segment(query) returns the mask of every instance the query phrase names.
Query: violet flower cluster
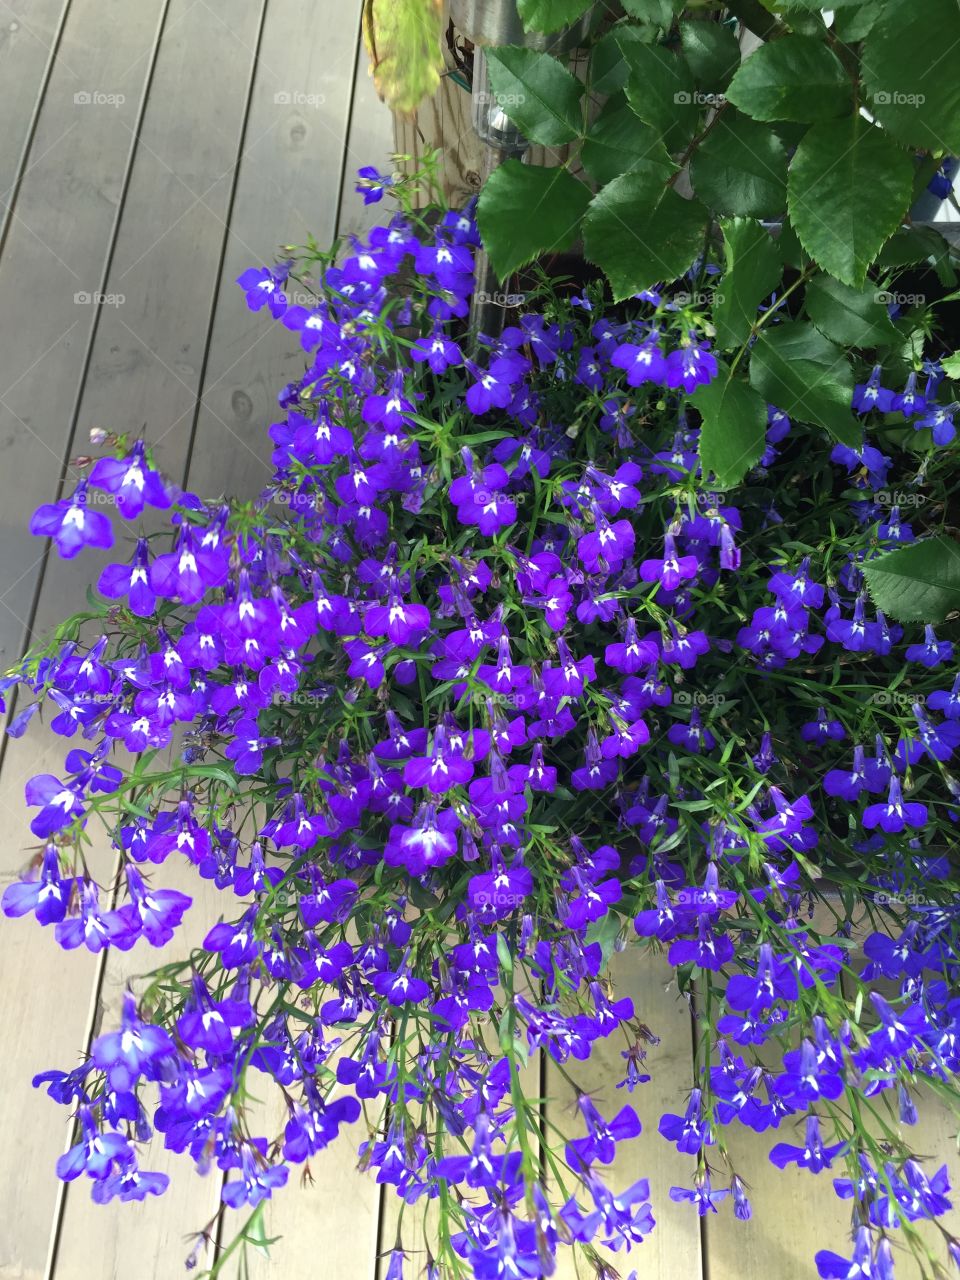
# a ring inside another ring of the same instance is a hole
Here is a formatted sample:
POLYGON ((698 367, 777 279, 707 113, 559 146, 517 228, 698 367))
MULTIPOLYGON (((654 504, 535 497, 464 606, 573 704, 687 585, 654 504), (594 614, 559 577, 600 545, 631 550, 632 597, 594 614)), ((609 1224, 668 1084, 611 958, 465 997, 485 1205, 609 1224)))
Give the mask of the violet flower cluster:
MULTIPOLYGON (((960 741, 960 682, 948 633, 901 629, 871 606, 861 565, 880 550, 922 535, 882 493, 926 494, 930 513, 950 495, 953 425, 935 361, 888 388, 884 369, 865 370, 855 403, 865 422, 862 448, 838 447, 770 405, 766 454, 743 486, 725 495, 700 470, 692 392, 717 375, 708 319, 667 287, 611 309, 597 284, 563 296, 536 279, 516 323, 469 351, 464 335, 478 235, 469 209, 426 220, 399 212, 336 262, 314 258, 244 272, 239 285, 301 342, 307 370, 282 392, 271 439, 274 481, 253 507, 186 493, 156 472, 144 442, 120 442, 67 497, 39 509, 31 526, 67 557, 114 542, 114 523, 88 500, 91 487, 112 495, 128 545, 100 575, 98 636, 42 646, 4 681, 17 695, 13 736, 42 708, 54 732, 73 741, 59 774, 33 777, 25 793, 39 850, 2 899, 7 916, 34 915, 66 949, 161 947, 176 935, 191 898, 163 886, 165 862, 182 860, 220 891, 220 915, 189 959, 164 966, 74 1069, 48 1071, 36 1080, 76 1118, 76 1144, 57 1164, 61 1179, 86 1179, 98 1203, 162 1193, 167 1177, 140 1167, 138 1152, 156 1131, 167 1148, 224 1173, 224 1205, 254 1210, 339 1137, 404 1203, 387 1277, 549 1277, 560 1249, 576 1248, 598 1277, 655 1228, 648 1181, 614 1186, 610 1165, 645 1123, 689 1157, 689 1177, 669 1194, 696 1213, 752 1214, 731 1134, 740 1126, 769 1135, 771 1163, 826 1174, 852 1211, 852 1237, 816 1254, 819 1276, 890 1279, 895 1232, 923 1256, 930 1246, 915 1224, 936 1221, 951 1206, 947 1170, 923 1166, 908 1141, 923 1087, 956 1103, 960 1048, 956 865, 950 853, 960 787, 949 771, 960 741), (638 965, 663 951, 690 1006, 698 1045, 683 1113, 651 1114, 643 1101, 658 1032, 609 979, 609 959, 632 941, 638 965), (623 1106, 601 1110, 584 1087, 584 1063, 609 1036, 621 1047, 623 1106), (532 1067, 545 1054, 575 1104, 573 1120, 548 1122, 532 1067), (84 835, 107 830, 119 867, 116 886, 98 884, 86 864, 84 835), (260 1130, 246 1102, 274 1083, 288 1115, 281 1133, 260 1130), (405 1232, 430 1198, 442 1206, 426 1256, 404 1255, 405 1232), (930 436, 885 455, 874 430, 891 411, 930 436), (174 540, 142 531, 146 507, 169 512, 174 540), (316 291, 314 307, 287 303, 291 280, 316 291)), ((944 1252, 960 1264, 960 1243, 944 1232, 944 1252)))

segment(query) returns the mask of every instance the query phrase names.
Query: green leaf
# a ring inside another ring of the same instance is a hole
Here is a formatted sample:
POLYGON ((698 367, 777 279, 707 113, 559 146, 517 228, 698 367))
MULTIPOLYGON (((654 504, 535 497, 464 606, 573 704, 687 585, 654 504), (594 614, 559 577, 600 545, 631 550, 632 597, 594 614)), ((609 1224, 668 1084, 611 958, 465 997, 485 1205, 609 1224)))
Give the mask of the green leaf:
POLYGON ((709 207, 721 214, 771 218, 784 211, 786 204, 787 150, 772 130, 730 109, 721 115, 695 152, 691 166, 691 182, 696 193, 709 207))
POLYGON ((667 29, 670 26, 675 16, 683 7, 684 0, 622 0, 623 8, 627 14, 643 22, 651 23, 667 29))
POLYGON ((822 0, 762 0, 767 7, 776 10, 805 10, 819 14, 823 9, 828 8, 834 10, 857 7, 863 4, 865 0, 832 0, 829 6, 825 5, 822 0))
POLYGON ((840 349, 823 337, 813 325, 800 322, 785 322, 761 333, 751 352, 750 383, 765 399, 791 417, 825 428, 839 440, 852 447, 858 447, 862 439, 862 428, 849 409, 854 387, 852 369, 840 349))
POLYGON ((864 42, 862 65, 867 94, 865 105, 894 137, 906 145, 953 153, 960 152, 960 77, 956 72, 956 57, 960 39, 960 8, 956 0, 889 0, 864 42))
POLYGON ((526 30, 530 30, 542 33, 552 33, 576 21, 590 5, 591 0, 517 0, 517 10, 526 30))
POLYGON ((591 201, 584 222, 584 250, 586 258, 601 268, 609 278, 617 302, 659 282, 675 280, 685 272, 702 249, 707 219, 707 212, 699 202, 685 200, 650 173, 624 175, 605 186, 591 201))
POLYGON ((648 44, 655 41, 658 33, 652 28, 629 26, 619 26, 609 31, 598 40, 591 53, 590 72, 590 88, 595 93, 610 94, 625 88, 629 77, 630 67, 623 54, 621 45, 625 43, 648 44))
POLYGON ((501 280, 542 253, 568 247, 575 239, 580 221, 590 202, 590 191, 563 168, 528 165, 509 158, 492 173, 480 195, 477 212, 479 228, 494 268, 501 280))
POLYGON ((757 317, 757 307, 780 283, 783 267, 779 248, 766 231, 755 221, 739 218, 722 224, 726 262, 721 285, 713 307, 718 347, 725 349, 742 346, 747 340, 757 317))
POLYGON ((847 119, 813 126, 799 146, 790 165, 788 180, 788 207, 792 223, 806 252, 826 271, 848 284, 860 287, 885 242, 899 226, 911 200, 913 166, 909 155, 879 129, 855 113, 847 119))
POLYGON ((617 939, 621 929, 622 922, 619 916, 613 912, 608 911, 603 916, 590 922, 587 928, 585 939, 587 945, 598 943, 601 948, 603 964, 607 964, 612 957, 617 939))
POLYGON ((949 245, 941 234, 931 227, 910 226, 898 229, 883 247, 877 260, 878 265, 882 267, 896 267, 921 263, 931 258, 938 258, 949 251, 949 245))
POLYGON ((546 146, 562 145, 578 137, 582 126, 581 100, 584 85, 553 56, 516 45, 486 50, 491 85, 498 104, 504 112, 530 140, 546 146))
POLYGON ((745 60, 728 87, 726 98, 747 114, 760 121, 784 120, 806 122, 825 120, 846 114, 851 107, 851 84, 838 58, 819 40, 797 35, 790 35, 761 46, 745 60))
POLYGON ((706 20, 684 21, 681 25, 681 46, 695 81, 701 87, 710 91, 719 91, 725 88, 740 65, 740 48, 738 40, 730 27, 706 20))
POLYGON ((510 974, 513 970, 513 957, 507 939, 503 933, 498 933, 496 943, 498 958, 502 971, 510 974))
POLYGON ((785 218, 781 225, 777 241, 781 254, 786 265, 790 266, 799 271, 804 269, 809 260, 804 253, 798 238, 789 218, 785 218))
POLYGON ((676 168, 659 137, 651 128, 639 122, 622 93, 610 96, 591 126, 581 149, 580 158, 585 170, 600 186, 623 174, 653 168, 657 171, 661 182, 666 182, 676 168))
POLYGON ((837 13, 834 23, 834 30, 838 38, 845 43, 851 44, 864 40, 882 13, 884 0, 867 0, 854 9, 837 13))
POLYGON ((720 375, 710 383, 700 386, 690 399, 703 418, 699 439, 699 453, 704 477, 712 473, 723 487, 736 485, 760 458, 764 450, 767 425, 767 408, 763 397, 744 381, 730 377, 729 370, 721 366, 720 375))
POLYGON ((938 536, 894 549, 864 563, 862 568, 869 592, 876 606, 891 617, 900 622, 919 622, 931 625, 944 621, 947 616, 960 608, 960 544, 950 538, 938 536))
POLYGON ((886 308, 875 286, 869 285, 863 289, 854 289, 827 275, 819 275, 806 284, 805 301, 807 313, 818 329, 829 339, 845 347, 874 348, 894 345, 901 341, 901 336, 890 321, 886 308))
POLYGON ((960 379, 960 353, 956 353, 941 360, 941 365, 945 374, 950 378, 954 380, 960 379))
POLYGON ((621 49, 630 69, 626 92, 631 106, 638 116, 662 135, 669 151, 679 150, 689 141, 696 129, 700 112, 692 76, 684 58, 661 47, 621 41, 621 49))

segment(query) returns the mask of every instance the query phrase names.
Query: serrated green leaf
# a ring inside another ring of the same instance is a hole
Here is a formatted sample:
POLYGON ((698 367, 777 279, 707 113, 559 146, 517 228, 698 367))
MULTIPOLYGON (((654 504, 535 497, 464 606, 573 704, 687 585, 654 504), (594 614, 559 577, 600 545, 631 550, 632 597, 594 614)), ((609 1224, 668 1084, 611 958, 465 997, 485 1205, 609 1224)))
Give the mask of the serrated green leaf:
POLYGON ((818 275, 808 282, 805 291, 805 302, 807 313, 818 329, 829 339, 845 347, 873 348, 890 346, 899 342, 902 338, 891 322, 885 305, 879 298, 877 289, 871 285, 863 289, 852 288, 827 275, 818 275))
POLYGON ((742 215, 752 217, 774 217, 786 207, 787 153, 783 144, 772 130, 729 108, 717 121, 695 152, 691 166, 691 182, 698 197, 710 208, 723 215, 742 215))
POLYGON ((697 86, 712 92, 722 91, 740 66, 740 48, 738 40, 730 27, 712 21, 695 20, 681 22, 681 46, 697 86))
POLYGON ((623 89, 628 81, 630 69, 621 49, 621 43, 649 44, 656 40, 657 32, 653 27, 619 26, 609 31, 597 41, 591 53, 590 72, 590 87, 592 91, 601 94, 611 94, 623 89))
POLYGON ((661 182, 666 182, 676 168, 659 137, 650 127, 639 122, 624 96, 621 92, 610 97, 591 126, 581 149, 580 158, 585 170, 600 186, 624 174, 641 170, 654 169, 661 182))
POLYGON ((571 141, 579 135, 582 125, 581 99, 584 85, 555 58, 549 54, 517 46, 507 46, 486 50, 491 86, 498 105, 530 140, 546 146, 557 146, 571 141))
POLYGON ((776 289, 781 280, 783 268, 779 247, 759 223, 748 219, 737 218, 722 224, 725 253, 725 268, 714 306, 714 321, 717 333, 717 344, 720 349, 739 347, 747 341, 757 317, 758 305, 776 289))
POLYGON ((577 20, 589 7, 591 0, 517 0, 517 10, 526 30, 548 34, 559 30, 577 20))
POLYGON ((790 165, 788 177, 788 207, 792 223, 806 252, 825 270, 848 285, 861 286, 882 247, 902 221, 911 201, 913 163, 909 155, 881 130, 855 114, 844 120, 814 125, 801 142, 790 165))
POLYGON ((850 82, 837 56, 819 40, 800 35, 790 35, 762 46, 747 58, 729 85, 726 94, 727 99, 746 114, 760 121, 784 120, 806 122, 821 121, 848 114, 853 94, 850 82))
POLYGON ((581 219, 590 201, 590 191, 564 168, 527 165, 509 158, 493 172, 480 194, 477 211, 478 225, 492 265, 501 280, 542 254, 568 247, 576 237, 581 219))
POLYGON ((708 214, 699 201, 686 201, 650 173, 623 175, 606 186, 591 200, 583 225, 585 257, 604 271, 610 281, 616 302, 660 282, 673 281, 685 272, 702 249, 708 214))
POLYGON ((939 536, 896 548, 864 563, 862 568, 870 595, 877 607, 899 622, 918 622, 930 625, 942 622, 947 616, 960 608, 960 544, 950 538, 939 536))
POLYGON ((660 133, 669 151, 680 150, 695 133, 700 114, 693 78, 685 59, 663 47, 620 41, 620 47, 629 68, 626 92, 629 103, 640 119, 660 133))
POLYGON ((945 374, 950 378, 954 380, 960 379, 960 353, 954 353, 954 354, 941 360, 941 365, 945 374))
POLYGON ((764 450, 767 425, 767 409, 765 400, 745 381, 730 377, 728 368, 721 365, 719 375, 710 383, 699 387, 691 399, 703 419, 699 437, 699 453, 704 476, 713 475, 721 486, 735 486, 759 460, 764 450))
POLYGON ((813 325, 800 322, 785 322, 761 333, 751 351, 750 383, 765 399, 791 417, 822 427, 848 446, 858 447, 862 439, 862 428, 850 410, 854 386, 852 370, 842 351, 823 336, 813 325))
POLYGON ((644 22, 653 24, 665 28, 669 27, 677 13, 683 8, 684 0, 622 0, 623 9, 630 16, 644 22))
POLYGON ((882 12, 884 0, 861 0, 858 6, 842 10, 835 15, 834 30, 838 38, 849 45, 861 41, 867 36, 882 12))
POLYGON ((864 41, 862 65, 867 94, 865 105, 892 135, 906 145, 953 153, 960 152, 960 78, 956 73, 956 52, 960 42, 960 6, 956 0, 889 0, 864 41))

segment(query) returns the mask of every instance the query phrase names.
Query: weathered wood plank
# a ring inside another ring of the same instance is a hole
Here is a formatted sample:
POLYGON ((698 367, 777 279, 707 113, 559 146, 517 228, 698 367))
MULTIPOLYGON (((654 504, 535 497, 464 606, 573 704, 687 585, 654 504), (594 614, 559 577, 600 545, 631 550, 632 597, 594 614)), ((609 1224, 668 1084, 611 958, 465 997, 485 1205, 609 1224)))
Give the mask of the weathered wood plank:
MULTIPOLYGON (((232 10, 229 36, 219 15, 206 6, 174 0, 163 40, 105 293, 124 297, 124 304, 102 311, 77 418, 76 451, 82 450, 87 429, 95 424, 121 431, 145 430, 165 471, 182 481, 225 235, 229 203, 264 0, 239 0, 232 10), (207 121, 223 117, 221 128, 208 129, 207 121)), ((54 1274, 60 1280, 87 1276, 87 1241, 100 1241, 104 1278, 135 1274, 161 1279, 182 1273, 186 1232, 202 1228, 218 1210, 220 1181, 216 1173, 198 1180, 188 1159, 165 1153, 158 1139, 143 1160, 144 1167, 170 1173, 172 1185, 164 1197, 133 1205, 94 1206, 84 1182, 67 1187, 54 1274)), ((181 936, 160 957, 141 944, 131 953, 110 953, 105 965, 100 1016, 105 1026, 117 1020, 124 983, 156 962, 169 962, 199 943, 220 907, 217 894, 191 869, 166 864, 152 877, 156 885, 181 889, 195 899, 181 936)), ((87 553, 75 567, 54 557, 49 560, 37 610, 36 631, 41 634, 66 610, 82 606, 82 583, 96 578, 102 559, 117 558, 117 549, 100 557, 87 553)), ((111 511, 119 547, 125 529, 118 512, 111 511)))
POLYGON ((365 165, 375 165, 383 172, 391 172, 393 167, 392 157, 395 151, 393 116, 388 107, 378 98, 370 72, 369 58, 361 40, 358 46, 358 53, 344 162, 337 235, 341 237, 364 234, 385 217, 385 206, 382 202, 365 205, 362 197, 355 189, 356 170, 365 165))
POLYGON ((484 145, 478 138, 472 126, 470 93, 454 77, 455 61, 449 49, 445 49, 446 73, 435 96, 420 106, 415 114, 409 117, 397 116, 395 124, 395 151, 411 158, 403 167, 407 173, 419 169, 425 150, 440 149, 443 153, 441 176, 445 198, 451 207, 459 208, 478 193, 482 180, 484 145))
POLYGON ((0 82, 4 90, 4 127, 0 135, 0 244, 3 239, 10 217, 14 196, 25 167, 31 134, 41 106, 44 91, 70 0, 5 0, 0 18, 0 82))
MULTIPOLYGON (((0 269, 0 344, 8 372, 0 396, 0 450, 7 483, 0 524, 4 554, 0 570, 0 664, 7 666, 19 654, 39 582, 44 550, 26 528, 34 507, 55 495, 95 307, 74 300, 77 293, 98 293, 132 149, 131 138, 152 64, 164 1, 150 0, 133 8, 119 0, 75 0, 70 10, 31 145, 0 269), (94 94, 113 94, 112 102, 92 100, 94 94), (91 94, 91 101, 75 100, 75 94, 91 94)), ((7 1147, 0 1163, 0 1195, 5 1206, 5 1229, 0 1235, 0 1277, 38 1280, 44 1273, 59 1192, 53 1168, 67 1138, 62 1111, 31 1093, 30 1079, 37 1070, 73 1062, 88 1033, 98 962, 86 953, 65 959, 52 936, 23 921, 4 925, 4 982, 0 991, 0 1010, 5 1026, 18 1029, 8 1048, 6 1086, 0 1098, 0 1123, 6 1133, 29 1131, 29 1139, 7 1147)), ((65 751, 64 740, 36 733, 8 754, 0 787, 0 806, 9 843, 4 872, 8 877, 36 840, 30 834, 22 787, 28 777, 45 769, 59 773, 65 751)), ((93 875, 107 881, 112 861, 99 838, 90 856, 93 875)))
MULTIPOLYGON (((218 1211, 222 1176, 215 1167, 204 1179, 198 1176, 188 1155, 164 1151, 162 1135, 156 1135, 138 1157, 142 1169, 167 1173, 172 1181, 163 1197, 147 1197, 143 1202, 97 1205, 90 1199, 89 1180, 84 1178, 68 1185, 51 1280, 91 1280, 90 1250, 96 1241, 96 1280, 176 1280, 184 1274, 185 1261, 194 1246, 189 1234, 202 1231, 218 1211)), ((222 906, 217 890, 176 854, 149 875, 153 886, 180 890, 194 899, 173 942, 159 953, 142 940, 128 953, 112 952, 107 960, 93 1032, 107 1031, 119 1027, 123 995, 128 983, 140 994, 144 984, 135 980, 159 963, 168 964, 188 957, 192 949, 198 947, 222 906)), ((156 1102, 155 1086, 149 1086, 145 1101, 149 1111, 156 1102)), ((211 1264, 212 1248, 198 1257, 202 1266, 211 1264)))
MULTIPOLYGON (((305 367, 303 357, 287 330, 249 312, 234 279, 248 264, 273 262, 281 244, 302 244, 311 233, 321 245, 335 237, 359 35, 360 0, 334 4, 331 0, 271 0, 267 13, 210 346, 188 480, 191 488, 207 497, 221 493, 251 496, 269 478, 268 424, 273 420, 278 390, 305 367)), ((316 1268, 341 1280, 374 1280, 380 1192, 370 1177, 356 1172, 352 1132, 310 1161, 314 1186, 289 1185, 265 1210, 266 1234, 282 1237, 270 1247, 270 1261, 247 1248, 245 1271, 239 1254, 227 1261, 224 1276, 310 1275, 316 1268)), ((264 1133, 272 1137, 283 1129, 284 1107, 271 1083, 264 1082, 264 1133)), ((226 1246, 247 1216, 228 1210, 220 1235, 226 1246)))
MULTIPOLYGON (((31 1088, 33 1075, 51 1068, 68 1069, 76 1063, 90 1031, 99 963, 86 949, 66 956, 53 936, 53 928, 42 929, 32 917, 18 920, 0 919, 0 1020, 4 1029, 4 1086, 0 1093, 0 1131, 9 1136, 0 1156, 0 1200, 4 1207, 4 1224, 0 1236, 0 1277, 4 1280, 41 1280, 43 1276, 60 1190, 54 1163, 65 1149, 69 1126, 68 1111, 31 1088)), ((28 742, 11 743, 0 784, 0 819, 6 840, 1 889, 13 879, 39 846, 28 825, 35 812, 24 804, 23 787, 29 777, 41 772, 58 773, 64 763, 65 741, 35 723, 28 742)), ((88 859, 93 876, 107 881, 112 863, 106 840, 98 836, 88 859)))
MULTIPOLYGON (((356 1144, 362 1139, 362 1122, 343 1128, 337 1141, 309 1161, 309 1180, 300 1179, 301 1166, 294 1166, 287 1186, 268 1202, 263 1213, 266 1238, 280 1237, 269 1246, 268 1256, 248 1247, 243 1269, 240 1254, 224 1268, 224 1280, 275 1280, 276 1276, 297 1277, 321 1274, 343 1280, 375 1280, 379 1225, 380 1190, 371 1174, 357 1170, 356 1144)), ((268 1120, 257 1132, 272 1138, 281 1134, 289 1114, 275 1084, 264 1077, 263 1094, 272 1100, 261 1107, 268 1120)), ((227 1208, 221 1239, 226 1246, 245 1221, 248 1211, 238 1213, 227 1208)), ((250 1086, 257 1086, 256 1072, 250 1086)))
MULTIPOLYGON (((647 1046, 646 1070, 652 1079, 637 1087, 632 1095, 616 1086, 625 1077, 624 1038, 617 1034, 599 1042, 587 1063, 568 1062, 564 1069, 589 1094, 602 1114, 609 1119, 625 1104, 633 1105, 644 1127, 640 1137, 620 1145, 615 1161, 606 1172, 605 1183, 619 1193, 641 1178, 649 1179, 652 1210, 657 1226, 649 1236, 628 1255, 597 1249, 611 1267, 625 1274, 635 1267, 638 1275, 665 1280, 698 1280, 703 1270, 698 1221, 690 1206, 676 1204, 668 1198, 671 1185, 687 1185, 691 1170, 690 1158, 682 1155, 656 1131, 659 1118, 666 1110, 682 1114, 693 1082, 691 1021, 688 1003, 678 994, 674 972, 663 957, 631 946, 612 960, 611 969, 616 998, 628 996, 633 1000, 635 1017, 661 1039, 658 1045, 647 1046)), ((583 1122, 575 1112, 573 1090, 555 1066, 547 1064, 547 1113, 551 1123, 572 1138, 585 1133, 583 1122)), ((593 1273, 580 1259, 579 1270, 569 1249, 563 1249, 555 1280, 580 1280, 593 1273)))
MULTIPOLYGON (((759 1135, 737 1123, 726 1130, 731 1164, 746 1184, 754 1215, 748 1222, 737 1221, 726 1203, 704 1223, 709 1280, 735 1280, 752 1275, 811 1276, 815 1273, 814 1253, 821 1248, 843 1254, 850 1241, 851 1203, 837 1199, 830 1178, 846 1174, 842 1160, 835 1164, 833 1173, 814 1175, 791 1164, 782 1171, 769 1161, 769 1150, 780 1141, 803 1145, 804 1121, 802 1116, 796 1123, 784 1122, 779 1129, 759 1135)), ((899 1126, 895 1117, 886 1117, 887 1102, 895 1101, 882 1095, 873 1103, 923 1160, 924 1169, 930 1176, 943 1162, 949 1166, 951 1185, 956 1186, 960 1175, 956 1143, 957 1119, 926 1090, 918 1099, 919 1121, 915 1127, 899 1126)), ((853 937, 857 945, 850 955, 854 970, 863 963, 862 942, 874 930, 864 913, 854 921, 853 937)), ((814 913, 813 925, 824 937, 830 936, 836 923, 829 905, 821 902, 814 913)), ((921 1280, 921 1273, 909 1255, 898 1247, 896 1269, 901 1280, 921 1280)), ((942 1241, 936 1227, 921 1231, 937 1258, 943 1255, 942 1241)), ((956 1208, 939 1220, 944 1228, 960 1235, 960 1209, 956 1208)), ((763 1048, 758 1056, 776 1070, 780 1057, 773 1046, 763 1048)), ((880 982, 871 985, 892 999, 897 996, 897 984, 880 982)))
POLYGON ((271 475, 266 431, 275 414, 278 390, 306 367, 302 354, 286 329, 261 314, 250 314, 235 279, 246 266, 273 263, 281 245, 303 245, 311 233, 321 245, 332 242, 335 234, 342 156, 346 140, 361 0, 273 0, 269 6, 252 101, 196 430, 190 485, 205 497, 225 493, 251 497, 271 475))
POLYGON ((35 506, 54 496, 66 449, 66 438, 97 309, 88 299, 104 290, 103 273, 132 152, 133 137, 160 25, 167 0, 147 0, 133 7, 122 0, 74 0, 38 121, 0 267, 0 344, 7 372, 0 383, 0 467, 18 480, 7 488, 0 518, 0 537, 5 551, 0 568, 0 666, 10 665, 19 654, 39 582, 44 550, 27 530, 35 506))

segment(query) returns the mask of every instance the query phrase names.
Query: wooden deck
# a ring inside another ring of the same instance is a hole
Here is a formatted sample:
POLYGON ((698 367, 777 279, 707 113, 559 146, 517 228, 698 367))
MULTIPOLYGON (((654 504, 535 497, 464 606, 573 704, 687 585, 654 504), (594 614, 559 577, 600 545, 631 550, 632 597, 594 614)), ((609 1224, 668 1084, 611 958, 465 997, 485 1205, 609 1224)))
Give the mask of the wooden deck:
MULTIPOLYGON (((273 260, 277 245, 363 228, 366 215, 350 177, 360 163, 384 163, 392 148, 392 120, 372 94, 359 44, 360 0, 0 0, 0 607, 0 669, 83 600, 91 562, 48 559, 26 529, 32 510, 75 480, 69 459, 86 451, 89 429, 145 430, 166 470, 203 494, 255 494, 267 473, 265 433, 278 390, 302 359, 288 333, 248 313, 233 279, 245 265, 273 260)), ((74 1063, 103 1020, 114 1017, 125 979, 153 962, 144 949, 106 959, 61 952, 50 934, 23 920, 0 924, 0 1023, 4 1037, 0 1099, 0 1279, 5 1280, 172 1280, 182 1274, 190 1240, 217 1212, 221 1182, 196 1177, 187 1160, 158 1153, 146 1165, 174 1175, 168 1195, 143 1205, 93 1206, 86 1184, 59 1185, 53 1167, 70 1138, 64 1111, 29 1087, 35 1071, 74 1063)), ((618 983, 662 1041, 648 1056, 653 1080, 634 1097, 647 1131, 619 1160, 617 1180, 650 1176, 659 1230, 622 1268, 649 1280, 790 1280, 811 1275, 813 1248, 843 1239, 846 1214, 825 1180, 771 1174, 765 1141, 739 1135, 733 1153, 758 1208, 754 1222, 740 1225, 727 1212, 705 1224, 667 1198, 670 1184, 689 1181, 691 1163, 655 1134, 660 1112, 681 1107, 691 1082, 692 1023, 665 967, 642 965, 630 953, 616 961, 618 983)), ((313 1162, 314 1185, 289 1188, 267 1212, 267 1234, 283 1238, 244 1272, 231 1259, 226 1275, 294 1280, 377 1280, 395 1238, 396 1212, 343 1144, 313 1162)), ((32 841, 21 793, 27 776, 61 764, 65 744, 33 731, 25 743, 3 742, 0 806, 5 832, 2 877, 12 877, 32 841)), ((613 1045, 584 1081, 609 1105, 620 1064, 613 1045)), ((198 942, 212 913, 195 878, 180 875, 196 898, 186 943, 198 942)), ((422 1273, 414 1210, 403 1221, 410 1279, 422 1273)), ((932 1119, 921 1136, 921 1149, 949 1151, 946 1121, 932 1119)), ((104 846, 92 858, 103 882, 111 879, 111 853, 104 846)), ((547 1074, 560 1117, 567 1102, 559 1080, 547 1074)), ((470 115, 454 104, 462 128, 470 115)))

